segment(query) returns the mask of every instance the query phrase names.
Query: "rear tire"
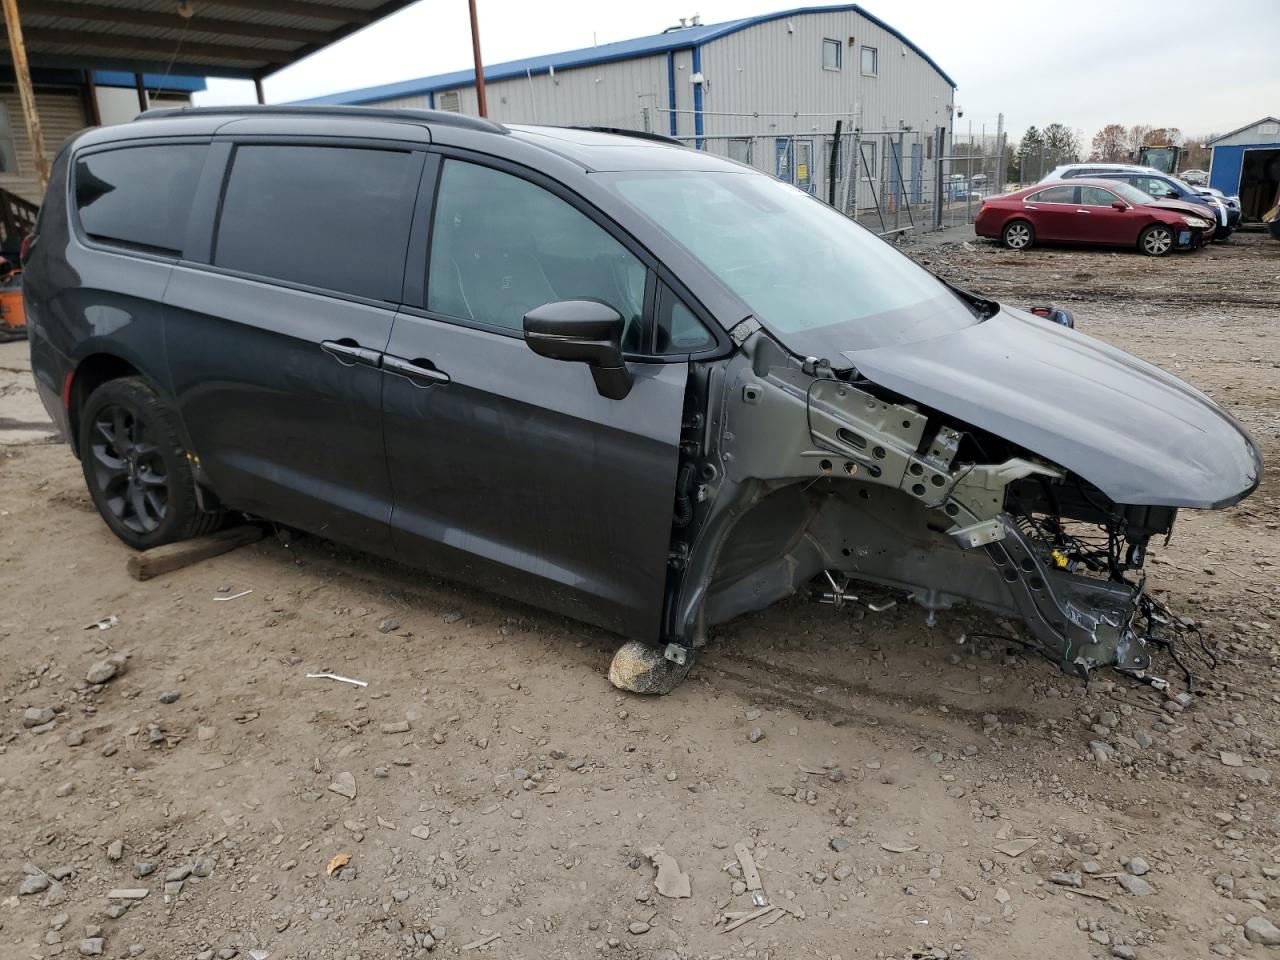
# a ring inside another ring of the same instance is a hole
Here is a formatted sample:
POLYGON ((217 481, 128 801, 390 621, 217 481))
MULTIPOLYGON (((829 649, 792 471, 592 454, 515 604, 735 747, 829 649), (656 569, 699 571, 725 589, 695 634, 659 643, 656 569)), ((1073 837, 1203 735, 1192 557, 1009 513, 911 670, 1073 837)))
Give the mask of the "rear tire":
POLYGON ((1006 248, 1017 250, 1024 250, 1029 248, 1034 244, 1035 236, 1034 228, 1029 221, 1019 219, 1008 222, 1002 230, 1001 239, 1006 248))
POLYGON ((210 533, 222 523, 222 513, 202 511, 197 503, 194 478, 174 413, 144 380, 133 377, 111 380, 94 390, 82 409, 79 433, 79 452, 84 475, 93 503, 110 529, 130 547, 141 550, 210 533))
POLYGON ((1164 256, 1172 252, 1175 246, 1175 239, 1173 228, 1163 224, 1153 224, 1142 231, 1138 239, 1138 248, 1147 255, 1155 257, 1164 256))

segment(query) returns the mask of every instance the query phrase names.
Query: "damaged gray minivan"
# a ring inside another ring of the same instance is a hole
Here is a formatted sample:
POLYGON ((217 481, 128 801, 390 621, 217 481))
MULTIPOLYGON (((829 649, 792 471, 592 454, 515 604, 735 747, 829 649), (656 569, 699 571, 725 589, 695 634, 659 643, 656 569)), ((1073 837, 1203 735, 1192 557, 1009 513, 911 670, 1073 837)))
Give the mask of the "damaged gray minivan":
POLYGON ((108 526, 137 549, 207 532, 231 512, 270 519, 438 572, 614 631, 666 656, 667 678, 623 685, 669 687, 714 626, 821 582, 839 600, 852 579, 900 589, 930 612, 963 600, 1024 621, 1039 648, 1067 670, 1148 668, 1142 571, 1149 541, 1170 535, 1179 508, 1219 509, 1245 498, 1260 482, 1261 457, 1240 425, 1202 393, 1158 369, 1078 332, 948 285, 830 207, 755 170, 650 136, 497 124, 441 112, 347 108, 239 108, 149 112, 130 124, 84 132, 60 151, 25 269, 32 364, 42 398, 80 458, 90 492, 108 526))

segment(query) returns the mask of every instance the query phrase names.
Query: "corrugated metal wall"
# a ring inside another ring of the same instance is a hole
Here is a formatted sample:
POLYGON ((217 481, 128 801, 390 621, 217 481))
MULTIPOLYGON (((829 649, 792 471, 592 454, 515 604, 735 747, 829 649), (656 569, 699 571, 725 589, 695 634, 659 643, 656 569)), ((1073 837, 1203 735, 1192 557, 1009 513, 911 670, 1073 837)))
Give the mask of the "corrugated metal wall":
MULTIPOLYGON (((27 131, 19 95, 12 85, 0 86, 0 103, 5 109, 17 159, 18 171, 0 173, 0 186, 34 203, 42 203, 43 193, 35 166, 31 144, 27 131)), ((37 89, 36 100, 42 128, 46 155, 51 164, 56 151, 66 139, 87 125, 82 97, 79 90, 37 89)))
POLYGON ((841 114, 866 129, 896 129, 900 120, 916 128, 950 127, 951 87, 929 63, 891 34, 852 11, 815 13, 767 22, 708 43, 701 53, 704 82, 705 134, 825 132, 832 131, 836 117, 794 117, 790 114, 841 114), (823 39, 839 40, 842 45, 842 67, 839 71, 823 70, 823 39), (865 44, 878 50, 878 76, 863 77, 860 70, 860 50, 865 44), (777 113, 785 116, 723 117, 713 113, 777 113))
MULTIPOLYGON (((951 124, 952 88, 928 62, 887 31, 853 11, 810 13, 756 25, 707 44, 700 50, 703 81, 703 129, 705 134, 830 132, 837 117, 793 117, 797 114, 843 114, 848 128, 857 117, 865 129, 897 128, 899 120, 921 130, 951 124), (842 70, 823 70, 823 39, 836 39, 842 43, 842 70), (860 49, 864 44, 878 49, 878 76, 863 77, 860 67, 860 49), (716 113, 780 114, 784 116, 724 117, 716 113)), ((500 122, 616 126, 670 133, 668 72, 673 72, 678 136, 691 137, 695 132, 692 51, 674 52, 670 70, 665 54, 545 74, 493 82, 487 86, 489 116, 500 122)), ((379 101, 379 105, 427 108, 430 99, 425 95, 379 101)), ((478 113, 474 87, 457 88, 461 112, 478 113)), ((771 170, 772 155, 754 157, 758 166, 771 170)), ((438 107, 443 91, 435 93, 438 107)))
POLYGON ((1246 145, 1250 146, 1265 145, 1280 145, 1280 124, 1269 121, 1262 121, 1215 142, 1213 147, 1246 145))
MULTIPOLYGON (((489 118, 499 122, 563 125, 598 125, 643 129, 647 107, 651 129, 667 133, 665 114, 660 114, 656 108, 667 106, 666 57, 662 55, 556 72, 555 77, 545 74, 509 79, 488 84, 486 88, 489 118)), ((474 87, 462 87, 457 89, 461 112, 474 115, 478 110, 474 87)), ((428 96, 421 95, 382 101, 377 105, 423 108, 428 106, 428 96)), ((442 97, 442 91, 435 94, 438 107, 442 97)))

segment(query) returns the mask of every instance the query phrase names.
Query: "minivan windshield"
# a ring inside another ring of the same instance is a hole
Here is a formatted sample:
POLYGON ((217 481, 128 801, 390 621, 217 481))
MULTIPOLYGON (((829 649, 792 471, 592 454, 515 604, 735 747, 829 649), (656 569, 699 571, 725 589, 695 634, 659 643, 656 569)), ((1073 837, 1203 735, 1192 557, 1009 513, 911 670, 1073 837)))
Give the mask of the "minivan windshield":
POLYGON ((760 173, 664 171, 628 171, 607 175, 614 191, 691 253, 748 305, 756 318, 796 354, 829 359, 836 367, 843 366, 839 352, 916 341, 942 335, 978 322, 978 316, 960 297, 922 268, 852 220, 800 190, 760 173))

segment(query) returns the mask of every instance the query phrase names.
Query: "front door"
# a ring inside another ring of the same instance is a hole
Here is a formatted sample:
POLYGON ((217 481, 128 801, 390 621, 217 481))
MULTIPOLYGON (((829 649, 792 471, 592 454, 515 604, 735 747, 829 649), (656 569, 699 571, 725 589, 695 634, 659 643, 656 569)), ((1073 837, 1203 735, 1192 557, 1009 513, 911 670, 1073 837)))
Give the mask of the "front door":
POLYGON ((809 194, 814 194, 816 186, 816 174, 813 163, 814 152, 812 140, 800 139, 795 142, 795 185, 809 194))
POLYGON ((1138 225, 1142 218, 1126 203, 1124 210, 1118 210, 1111 205, 1122 198, 1105 188, 1090 186, 1081 186, 1076 212, 1080 239, 1102 244, 1131 246, 1137 242, 1138 225))
POLYGON ((416 151, 315 145, 240 144, 231 153, 214 245, 205 263, 178 263, 165 294, 165 347, 181 416, 211 485, 227 505, 367 549, 389 551, 390 486, 386 471, 381 422, 381 353, 389 338, 400 294, 409 227, 425 153, 416 151))
POLYGON ((775 139, 775 176, 785 182, 794 183, 794 141, 790 138, 779 137, 775 139))
POLYGON ((534 354, 523 341, 523 314, 550 301, 588 298, 607 302, 627 320, 624 346, 631 355, 647 352, 652 279, 644 264, 610 233, 553 190, 506 171, 460 159, 444 159, 439 177, 425 297, 397 317, 384 360, 383 408, 387 455, 395 497, 391 537, 404 560, 636 638, 657 641, 665 584, 687 363, 629 362, 635 383, 622 401, 601 397, 585 364, 552 360, 534 354))

